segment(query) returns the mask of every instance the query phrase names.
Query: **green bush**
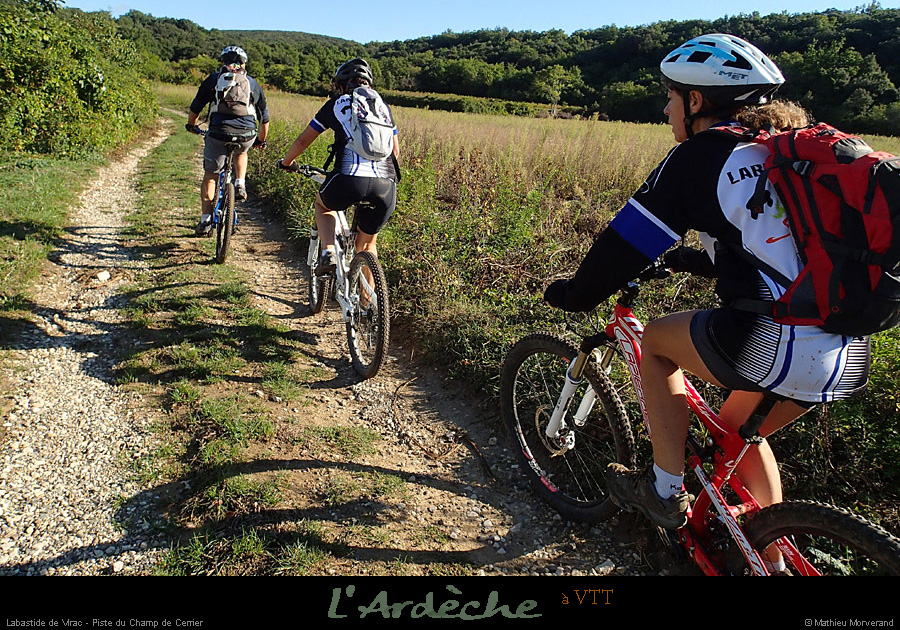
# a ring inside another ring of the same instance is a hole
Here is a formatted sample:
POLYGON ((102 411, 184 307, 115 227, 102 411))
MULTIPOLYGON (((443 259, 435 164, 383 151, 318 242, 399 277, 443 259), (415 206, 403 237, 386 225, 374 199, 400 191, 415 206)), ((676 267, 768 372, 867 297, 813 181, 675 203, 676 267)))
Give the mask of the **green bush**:
POLYGON ((14 151, 75 155, 106 151, 134 135, 136 130, 154 118, 157 112, 154 96, 140 79, 143 74, 133 46, 118 38, 114 20, 107 14, 60 10, 58 0, 22 0, 0 4, 0 109, 0 119, 8 134, 7 145, 14 151))

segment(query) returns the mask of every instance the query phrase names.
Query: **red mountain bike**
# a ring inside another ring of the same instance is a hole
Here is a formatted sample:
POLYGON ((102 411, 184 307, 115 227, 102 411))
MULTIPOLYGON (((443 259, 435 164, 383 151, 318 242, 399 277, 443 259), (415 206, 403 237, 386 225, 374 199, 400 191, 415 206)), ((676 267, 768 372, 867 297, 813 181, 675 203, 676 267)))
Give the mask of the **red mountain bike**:
MULTIPOLYGON (((553 334, 532 334, 518 341, 507 355, 501 371, 501 405, 504 422, 513 439, 523 468, 541 497, 568 520, 587 522, 605 520, 619 511, 607 494, 603 472, 613 460, 633 468, 636 464, 636 443, 627 411, 609 375, 615 361, 623 359, 644 415, 640 372, 642 325, 631 308, 639 293, 640 282, 669 275, 660 265, 651 267, 621 292, 611 320, 600 333, 583 338, 580 348, 553 334)), ((782 552, 791 575, 900 575, 900 541, 882 528, 838 507, 810 501, 789 501, 762 508, 740 480, 735 468, 748 448, 759 441, 758 430, 764 418, 755 415, 736 432, 727 428, 686 378, 688 405, 700 423, 693 426, 688 436, 688 467, 695 475, 701 489, 689 511, 687 524, 669 536, 707 575, 768 575, 761 554, 773 544, 782 552)))

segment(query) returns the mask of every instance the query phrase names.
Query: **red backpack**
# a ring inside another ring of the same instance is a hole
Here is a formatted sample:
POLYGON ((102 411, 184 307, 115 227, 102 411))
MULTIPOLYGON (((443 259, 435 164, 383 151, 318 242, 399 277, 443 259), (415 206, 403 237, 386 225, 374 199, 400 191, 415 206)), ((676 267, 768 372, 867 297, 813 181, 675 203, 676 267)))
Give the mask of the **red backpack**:
POLYGON ((789 325, 817 325, 829 332, 851 336, 866 336, 892 327, 900 321, 900 159, 888 153, 874 151, 859 137, 844 133, 824 123, 804 128, 774 133, 736 128, 720 128, 746 141, 764 144, 771 152, 765 163, 765 177, 761 177, 747 206, 754 219, 774 202, 764 183, 771 182, 787 215, 797 249, 804 265, 796 279, 791 281, 741 249, 754 265, 787 290, 777 301, 737 300, 734 307, 772 316, 776 322, 789 325))

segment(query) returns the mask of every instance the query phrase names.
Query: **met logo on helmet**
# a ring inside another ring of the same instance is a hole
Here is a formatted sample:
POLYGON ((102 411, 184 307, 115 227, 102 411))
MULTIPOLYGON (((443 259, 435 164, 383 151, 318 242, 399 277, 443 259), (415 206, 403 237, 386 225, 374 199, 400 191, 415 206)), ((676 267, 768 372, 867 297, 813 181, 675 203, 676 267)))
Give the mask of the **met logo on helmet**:
POLYGON ((749 77, 749 74, 740 72, 720 70, 718 74, 720 76, 724 76, 734 81, 747 81, 749 77))

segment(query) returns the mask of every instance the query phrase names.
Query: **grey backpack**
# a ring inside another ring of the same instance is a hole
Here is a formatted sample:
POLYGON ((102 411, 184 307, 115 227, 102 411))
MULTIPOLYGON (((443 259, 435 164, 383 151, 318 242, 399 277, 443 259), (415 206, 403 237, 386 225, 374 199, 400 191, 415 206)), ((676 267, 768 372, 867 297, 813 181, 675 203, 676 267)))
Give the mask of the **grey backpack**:
POLYGON ((392 154, 393 146, 394 125, 391 112, 378 93, 373 88, 362 86, 355 89, 351 95, 351 105, 349 126, 350 136, 347 142, 347 146, 361 157, 374 161, 381 161, 392 154))
POLYGON ((251 100, 251 88, 249 78, 244 70, 237 70, 225 69, 218 75, 215 91, 215 100, 211 107, 210 112, 239 116, 255 115, 255 109, 251 100))

